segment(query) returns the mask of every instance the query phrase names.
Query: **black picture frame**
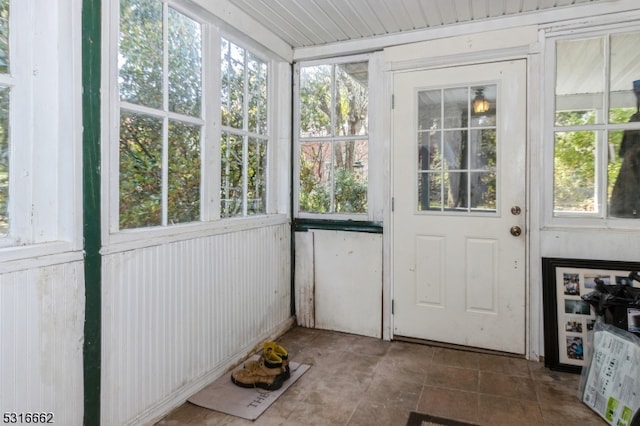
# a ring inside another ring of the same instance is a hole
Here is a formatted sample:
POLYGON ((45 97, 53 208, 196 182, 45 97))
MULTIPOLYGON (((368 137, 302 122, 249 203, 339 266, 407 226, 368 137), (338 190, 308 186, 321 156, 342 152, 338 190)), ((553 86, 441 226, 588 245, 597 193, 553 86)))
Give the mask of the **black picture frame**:
POLYGON ((558 258, 542 258, 544 335, 544 365, 552 370, 580 374, 587 361, 584 352, 587 335, 596 317, 593 307, 581 300, 581 296, 594 290, 594 279, 598 278, 611 285, 618 284, 627 280, 626 284, 634 285, 628 278, 630 271, 640 271, 640 263, 636 262, 558 258), (585 311, 589 305, 589 312, 585 311))

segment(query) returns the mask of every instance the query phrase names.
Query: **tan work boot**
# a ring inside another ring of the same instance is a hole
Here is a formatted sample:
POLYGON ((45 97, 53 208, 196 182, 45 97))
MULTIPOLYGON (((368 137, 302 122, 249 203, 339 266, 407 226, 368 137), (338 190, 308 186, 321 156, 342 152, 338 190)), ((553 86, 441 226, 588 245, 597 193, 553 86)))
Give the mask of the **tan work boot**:
MULTIPOLYGON (((284 369, 284 380, 290 379, 290 370, 288 356, 288 351, 282 346, 273 341, 270 341, 263 344, 263 354, 270 352, 272 352, 279 356, 282 361, 282 365, 284 369)), ((245 368, 250 366, 259 362, 258 360, 254 360, 246 363, 245 368)))
POLYGON ((232 372, 231 377, 232 382, 239 386, 247 388, 258 387, 267 390, 276 390, 280 388, 284 381, 285 370, 282 359, 273 351, 269 351, 263 354, 258 361, 247 363, 244 368, 232 372))

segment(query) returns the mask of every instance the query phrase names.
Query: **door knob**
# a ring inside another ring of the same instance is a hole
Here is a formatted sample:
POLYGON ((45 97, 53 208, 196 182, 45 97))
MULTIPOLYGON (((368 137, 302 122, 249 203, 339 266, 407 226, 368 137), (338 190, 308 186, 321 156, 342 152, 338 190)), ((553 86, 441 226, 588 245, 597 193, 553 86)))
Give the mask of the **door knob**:
POLYGON ((521 235, 522 231, 520 227, 518 226, 512 226, 510 229, 510 231, 511 235, 516 236, 516 237, 521 235))

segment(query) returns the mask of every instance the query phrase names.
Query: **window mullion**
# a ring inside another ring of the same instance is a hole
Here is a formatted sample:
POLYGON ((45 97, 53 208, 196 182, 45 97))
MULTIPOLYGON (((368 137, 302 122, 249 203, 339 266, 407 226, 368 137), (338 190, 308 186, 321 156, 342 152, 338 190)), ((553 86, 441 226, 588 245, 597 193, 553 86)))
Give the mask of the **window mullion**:
MULTIPOLYGON (((248 137, 245 133, 243 137, 242 156, 242 216, 247 216, 248 204, 248 137)), ((245 49, 244 53, 243 92, 243 130, 247 133, 249 130, 249 84, 248 71, 249 67, 248 58, 248 53, 245 49)))
POLYGON ((162 93, 163 101, 163 110, 165 114, 163 120, 162 143, 162 166, 161 170, 162 176, 162 196, 161 194, 162 225, 165 226, 168 224, 168 164, 169 136, 168 103, 168 86, 169 88, 168 75, 169 68, 168 61, 168 4, 164 2, 163 7, 163 89, 162 93))
POLYGON ((336 143, 333 137, 335 137, 336 115, 336 107, 337 103, 336 100, 337 96, 336 73, 336 65, 334 64, 331 69, 331 89, 330 131, 329 133, 333 139, 330 143, 331 154, 330 159, 331 159, 330 168, 330 204, 329 213, 335 213, 335 153, 336 143))

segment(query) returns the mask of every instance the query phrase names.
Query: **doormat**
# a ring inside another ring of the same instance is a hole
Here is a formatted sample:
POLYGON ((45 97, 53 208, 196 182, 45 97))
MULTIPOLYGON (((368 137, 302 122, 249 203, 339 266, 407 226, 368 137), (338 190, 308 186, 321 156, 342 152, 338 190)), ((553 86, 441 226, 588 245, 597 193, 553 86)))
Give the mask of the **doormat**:
POLYGON ((416 412, 411 412, 408 420, 406 426, 471 426, 478 426, 473 424, 449 419, 442 418, 416 412))
MULTIPOLYGON (((256 388, 243 388, 233 384, 230 378, 231 373, 226 374, 189 398, 189 402, 202 407, 250 420, 255 420, 281 395, 309 369, 310 365, 291 362, 289 364, 291 375, 289 379, 285 381, 280 389, 272 391, 256 388)), ((256 360, 260 357, 255 355, 250 360, 256 360)), ((241 364, 238 369, 244 368, 241 364)))

